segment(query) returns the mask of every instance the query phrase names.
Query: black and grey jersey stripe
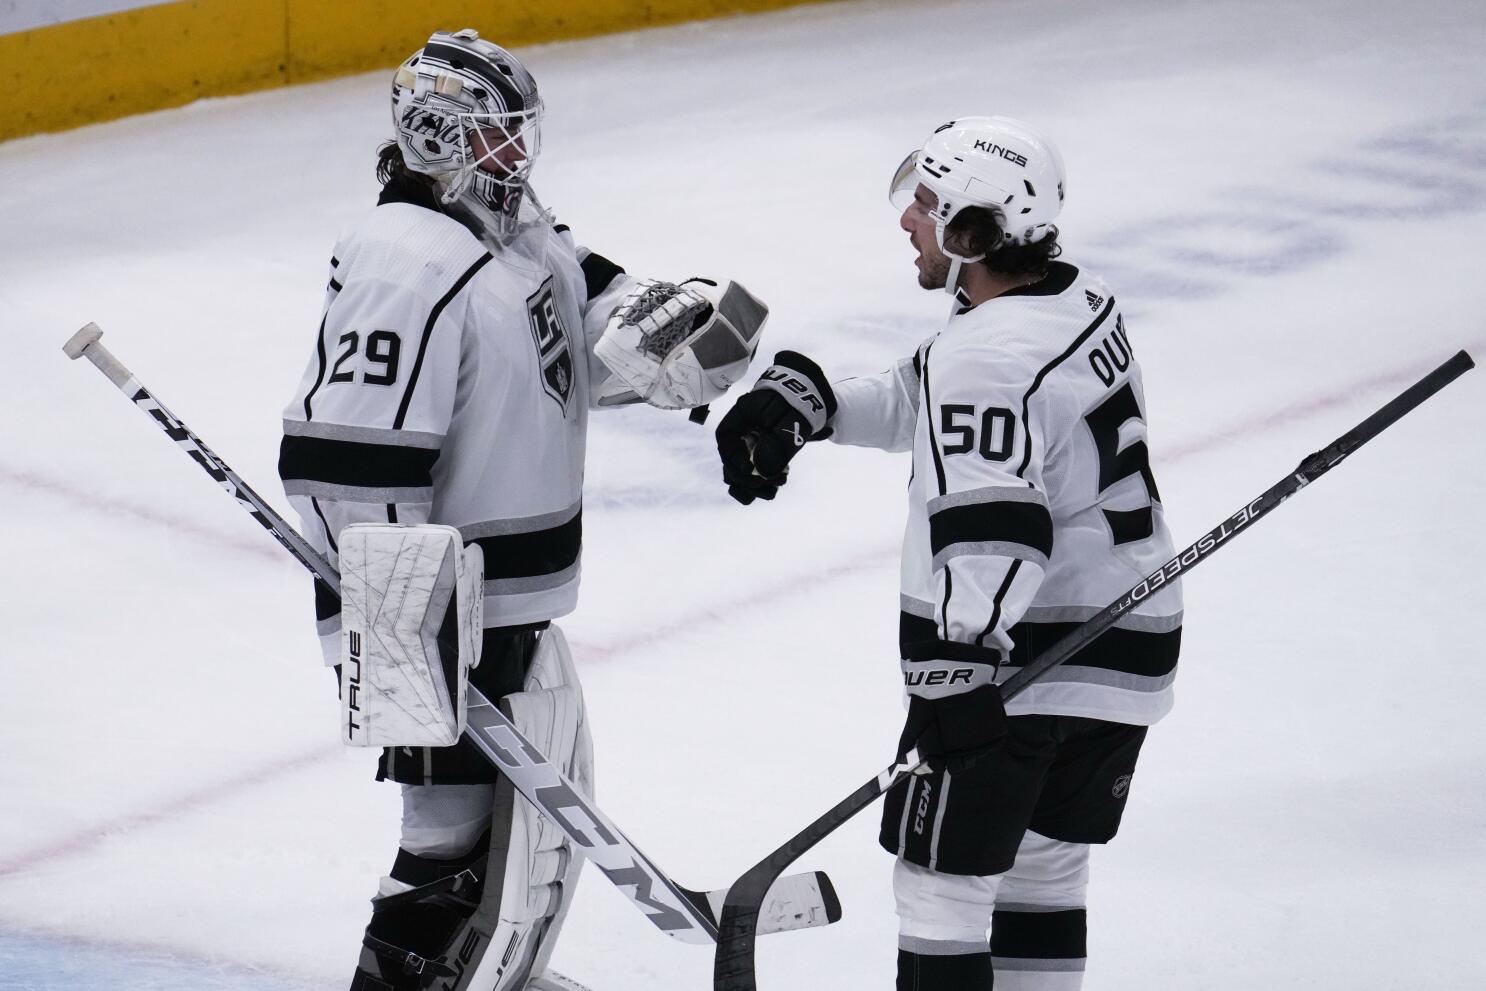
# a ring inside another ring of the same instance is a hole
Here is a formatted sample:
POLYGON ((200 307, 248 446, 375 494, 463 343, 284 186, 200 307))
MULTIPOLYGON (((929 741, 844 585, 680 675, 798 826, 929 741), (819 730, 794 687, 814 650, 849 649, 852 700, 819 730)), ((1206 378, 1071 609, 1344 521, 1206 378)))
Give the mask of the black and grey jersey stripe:
POLYGON ((938 571, 952 558, 964 555, 996 555, 1034 562, 1045 570, 1053 548, 1053 523, 1045 495, 1037 489, 999 486, 957 492, 931 499, 928 505, 932 567, 938 571))
POLYGON ((389 430, 313 422, 285 421, 278 468, 287 494, 352 501, 386 503, 432 501, 432 473, 443 439, 437 435, 405 430, 389 430))
POLYGON ((529 517, 498 520, 460 526, 461 534, 467 542, 479 545, 484 555, 485 595, 529 593, 559 587, 576 578, 581 549, 582 527, 581 502, 561 511, 529 517))
MULTIPOLYGON (((1168 617, 1123 616, 1124 627, 1115 627, 1102 634, 1066 663, 1043 676, 1042 683, 1069 682, 1104 685, 1138 692, 1160 692, 1174 681, 1181 639, 1181 616, 1168 617)), ((1007 631, 1014 645, 1006 662, 1007 670, 1013 673, 1075 629, 1079 623, 1022 620, 1007 631)), ((900 650, 906 658, 908 650, 921 651, 920 644, 938 638, 937 625, 932 617, 917 614, 932 611, 931 605, 905 599, 900 614, 900 650)))

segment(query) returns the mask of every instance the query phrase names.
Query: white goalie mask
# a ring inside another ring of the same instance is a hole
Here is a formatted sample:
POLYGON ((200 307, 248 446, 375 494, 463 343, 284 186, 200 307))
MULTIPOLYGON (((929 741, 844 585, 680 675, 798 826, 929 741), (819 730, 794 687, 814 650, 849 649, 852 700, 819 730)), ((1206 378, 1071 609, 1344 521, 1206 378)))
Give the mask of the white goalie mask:
POLYGON ((504 238, 515 234, 522 203, 529 192, 528 181, 540 148, 540 124, 544 108, 532 76, 515 56, 491 42, 480 39, 476 31, 467 29, 452 33, 436 32, 422 49, 407 59, 394 73, 392 109, 397 142, 408 170, 433 177, 442 189, 441 202, 469 207, 504 238))
MULTIPOLYGON (((921 148, 909 154, 896 170, 890 189, 889 201, 901 211, 912 202, 920 183, 938 196, 932 215, 936 223, 936 237, 940 250, 957 262, 975 262, 985 256, 963 257, 944 247, 945 229, 960 211, 971 206, 994 211, 1006 245, 1033 244, 1056 232, 1053 222, 1058 217, 1065 196, 1066 176, 1062 158, 1055 145, 1024 123, 1004 116, 958 118, 937 128, 921 148)), ((954 279, 947 290, 954 292, 954 279)))

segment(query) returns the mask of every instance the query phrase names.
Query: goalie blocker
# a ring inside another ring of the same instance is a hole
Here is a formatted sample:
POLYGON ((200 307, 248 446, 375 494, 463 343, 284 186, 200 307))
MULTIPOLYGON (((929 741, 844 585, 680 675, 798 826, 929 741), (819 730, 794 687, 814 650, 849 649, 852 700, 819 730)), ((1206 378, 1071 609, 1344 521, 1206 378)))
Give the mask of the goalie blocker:
POLYGON ((457 743, 466 726, 468 669, 479 665, 483 616, 483 556, 479 545, 465 546, 457 528, 442 525, 353 524, 343 529, 339 540, 342 586, 341 707, 344 742, 355 747, 411 746, 446 747, 457 743))

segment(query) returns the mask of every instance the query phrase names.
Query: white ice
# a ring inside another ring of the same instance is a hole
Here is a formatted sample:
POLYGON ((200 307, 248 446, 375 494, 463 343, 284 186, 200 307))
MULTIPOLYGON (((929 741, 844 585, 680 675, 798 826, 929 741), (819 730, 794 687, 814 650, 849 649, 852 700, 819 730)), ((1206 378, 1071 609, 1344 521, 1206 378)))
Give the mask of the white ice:
MULTIPOLYGON (((525 50, 550 107, 538 188, 581 239, 641 274, 735 276, 773 304, 768 346, 806 349, 836 376, 885 368, 939 325, 944 299, 915 289, 910 250, 884 195, 891 169, 930 128, 956 115, 1004 111, 1039 123, 1060 141, 1072 176, 1062 226, 1069 259, 1104 272, 1122 301, 1147 381, 1155 471, 1180 543, 1193 540, 1459 347, 1485 354, 1486 8, 1476 0, 1255 2, 870 0, 525 50)), ((0 796, 0 988, 344 988, 376 881, 395 851, 397 790, 371 781, 372 756, 336 744, 334 688, 312 637, 308 577, 104 380, 59 345, 90 319, 137 376, 275 504, 278 415, 309 355, 333 238, 375 200, 371 155, 388 130, 384 72, 0 144, 0 510, 0 796)), ((1486 665, 1481 642, 1486 373, 1475 371, 1412 414, 1191 577, 1177 710, 1149 736, 1121 836, 1095 857, 1088 989, 1463 988, 1486 987, 1486 665)), ((898 729, 896 560, 905 458, 812 445, 779 502, 742 509, 718 485, 710 434, 676 415, 640 410, 595 418, 591 447, 584 601, 569 620, 599 745, 600 804, 657 861, 689 887, 720 887, 888 762, 898 729)), ((760 988, 889 989, 896 945, 888 867, 868 811, 795 865, 832 873, 847 913, 837 927, 762 940, 760 988)), ((664 938, 596 873, 585 877, 554 962, 602 991, 709 988, 711 954, 664 938)))

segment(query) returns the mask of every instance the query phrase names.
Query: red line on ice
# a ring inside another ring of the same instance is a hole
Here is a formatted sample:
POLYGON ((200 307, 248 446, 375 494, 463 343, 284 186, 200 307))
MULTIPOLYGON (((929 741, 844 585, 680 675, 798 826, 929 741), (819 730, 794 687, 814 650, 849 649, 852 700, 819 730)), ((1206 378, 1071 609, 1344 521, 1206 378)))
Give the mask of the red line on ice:
MULTIPOLYGON (((0 860, 0 877, 19 873, 50 861, 81 854, 111 838, 150 827, 193 811, 334 756, 335 748, 319 748, 210 784, 149 809, 80 830, 65 838, 0 860)), ((703 619, 736 616, 741 607, 758 606, 792 596, 804 589, 855 575, 867 568, 889 563, 897 553, 896 547, 882 546, 835 566, 798 575, 769 585, 750 596, 700 608, 671 622, 599 645, 575 643, 582 656, 607 660, 696 628, 703 619)), ((1242 422, 1223 431, 1199 435, 1163 448, 1162 462, 1170 463, 1254 437, 1259 429, 1292 425, 1302 415, 1360 404, 1359 394, 1414 383, 1431 365, 1369 377, 1330 395, 1307 399, 1242 422)), ((250 544, 129 503, 98 497, 52 480, 0 470, 0 479, 58 494, 101 511, 126 515, 261 556, 279 558, 283 555, 266 542, 250 544)), ((1486 341, 1471 343, 1477 351, 1486 348, 1486 341)), ((1295 452, 1297 462, 1307 452, 1295 452)), ((1235 501, 1245 494, 1234 492, 1235 501)))
POLYGON ((202 809, 217 801, 233 797, 240 792, 330 758, 337 752, 334 748, 318 747, 313 750, 275 761, 191 791, 146 810, 128 814, 80 830, 62 838, 0 860, 0 877, 18 874, 52 861, 84 853, 112 838, 144 829, 202 809))
POLYGON ((124 517, 164 528, 173 533, 262 558, 283 561, 286 557, 268 541, 235 537, 216 528, 194 523, 146 505, 118 498, 103 496, 56 477, 49 477, 30 469, 18 470, 0 467, 0 485, 18 487, 51 496, 60 497, 86 509, 112 517, 124 517))

